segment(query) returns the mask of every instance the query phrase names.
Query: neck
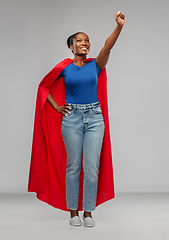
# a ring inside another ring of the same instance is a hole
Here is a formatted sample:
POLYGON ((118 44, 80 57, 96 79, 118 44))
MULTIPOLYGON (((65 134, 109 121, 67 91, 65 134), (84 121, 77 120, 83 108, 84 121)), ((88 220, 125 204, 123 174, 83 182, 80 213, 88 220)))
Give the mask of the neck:
POLYGON ((87 57, 84 53, 84 55, 79 55, 75 54, 74 57, 74 59, 72 60, 78 61, 82 61, 86 60, 86 56, 87 57))
POLYGON ((85 65, 87 61, 86 58, 81 58, 83 57, 79 58, 75 56, 74 60, 73 58, 73 63, 76 65, 81 67, 81 66, 85 65))
POLYGON ((88 61, 85 59, 73 59, 74 62, 79 61, 88 61))

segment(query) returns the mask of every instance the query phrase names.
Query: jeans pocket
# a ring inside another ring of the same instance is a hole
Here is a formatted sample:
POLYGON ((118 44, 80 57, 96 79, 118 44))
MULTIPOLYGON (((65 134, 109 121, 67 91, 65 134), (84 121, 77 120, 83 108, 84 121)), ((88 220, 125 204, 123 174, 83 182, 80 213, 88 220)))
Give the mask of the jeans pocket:
POLYGON ((94 108, 93 111, 97 114, 102 113, 102 111, 100 107, 101 106, 98 106, 94 108))
POLYGON ((73 114, 74 113, 74 109, 72 108, 72 109, 68 111, 70 112, 66 112, 66 116, 64 115, 62 116, 67 117, 73 114))

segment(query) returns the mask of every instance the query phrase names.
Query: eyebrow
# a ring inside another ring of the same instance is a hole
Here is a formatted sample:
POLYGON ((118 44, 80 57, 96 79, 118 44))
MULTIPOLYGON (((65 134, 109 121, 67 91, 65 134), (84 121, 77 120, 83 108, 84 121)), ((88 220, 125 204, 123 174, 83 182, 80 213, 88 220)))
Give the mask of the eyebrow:
MULTIPOLYGON (((83 38, 77 37, 74 38, 81 40, 83 38)), ((85 37, 85 40, 89 40, 88 36, 86 39, 85 37)))

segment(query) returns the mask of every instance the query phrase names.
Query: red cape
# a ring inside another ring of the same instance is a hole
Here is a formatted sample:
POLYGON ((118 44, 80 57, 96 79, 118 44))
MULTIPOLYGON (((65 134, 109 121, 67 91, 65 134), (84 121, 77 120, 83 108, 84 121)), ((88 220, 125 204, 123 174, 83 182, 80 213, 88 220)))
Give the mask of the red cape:
MULTIPOLYGON (((59 105, 64 105, 66 97, 65 94, 65 90, 63 78, 59 78, 56 82, 55 80, 62 70, 72 62, 72 59, 65 59, 54 67, 42 80, 39 85, 37 95, 33 136, 31 162, 29 175, 28 192, 37 192, 37 198, 53 206, 62 210, 68 211, 66 204, 66 152, 61 132, 62 114, 59 114, 46 100, 50 90, 59 105)), ((98 182, 97 200, 96 205, 97 206, 115 197, 112 160, 110 135, 109 126, 107 95, 107 86, 106 69, 104 68, 101 72, 98 79, 98 97, 100 102, 105 124, 105 130, 102 148, 101 152, 98 182)), ((83 168, 82 168, 80 177, 79 198, 79 206, 78 211, 82 210, 83 176, 83 168)), ((92 61, 91 57, 88 61, 92 61)))

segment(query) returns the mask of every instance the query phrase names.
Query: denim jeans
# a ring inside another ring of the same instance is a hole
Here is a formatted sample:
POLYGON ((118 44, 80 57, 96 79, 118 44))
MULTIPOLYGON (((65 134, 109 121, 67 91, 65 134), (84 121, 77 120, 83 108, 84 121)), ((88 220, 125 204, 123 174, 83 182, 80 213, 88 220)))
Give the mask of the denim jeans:
POLYGON ((62 134, 67 154, 66 182, 66 194, 67 208, 73 210, 78 210, 79 184, 79 179, 81 168, 81 162, 83 156, 83 169, 84 173, 83 186, 83 210, 89 212, 93 211, 95 209, 97 192, 97 188, 99 165, 100 155, 102 144, 104 132, 104 122, 99 102, 84 105, 78 104, 70 104, 71 109, 67 116, 63 115, 62 126, 62 134))

